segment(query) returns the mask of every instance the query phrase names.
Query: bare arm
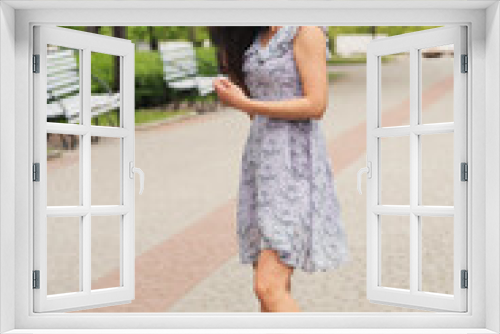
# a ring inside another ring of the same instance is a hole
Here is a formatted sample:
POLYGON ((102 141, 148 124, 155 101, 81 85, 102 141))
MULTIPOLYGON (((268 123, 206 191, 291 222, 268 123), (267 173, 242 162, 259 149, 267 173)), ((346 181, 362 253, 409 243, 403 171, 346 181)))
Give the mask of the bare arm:
POLYGON ((256 114, 265 115, 269 117, 295 120, 312 118, 317 119, 321 119, 328 105, 328 82, 326 62, 326 46, 324 33, 320 27, 312 26, 303 26, 294 39, 294 54, 303 88, 304 96, 280 101, 264 101, 248 99, 242 109, 251 114, 256 114))

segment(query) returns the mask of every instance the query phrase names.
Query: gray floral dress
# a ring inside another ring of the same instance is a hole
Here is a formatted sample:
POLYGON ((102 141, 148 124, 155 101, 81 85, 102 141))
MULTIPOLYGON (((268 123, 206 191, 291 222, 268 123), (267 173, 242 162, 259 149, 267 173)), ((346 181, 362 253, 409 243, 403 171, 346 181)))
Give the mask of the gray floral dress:
MULTIPOLYGON (((337 268, 341 264, 350 260, 345 232, 341 219, 341 210, 337 196, 333 173, 327 150, 326 141, 318 119, 289 120, 255 115, 251 125, 243 153, 239 186, 237 214, 237 229, 240 263, 256 265, 260 249, 273 249, 277 251, 282 262, 295 268, 299 268, 306 272, 324 271, 337 268)), ((245 52, 243 66, 245 81, 252 98, 269 101, 287 99, 302 95, 302 86, 293 54, 293 39, 300 26, 283 26, 273 36, 265 47, 261 47, 259 34, 245 52)), ((328 28, 321 26, 325 33, 328 28)))

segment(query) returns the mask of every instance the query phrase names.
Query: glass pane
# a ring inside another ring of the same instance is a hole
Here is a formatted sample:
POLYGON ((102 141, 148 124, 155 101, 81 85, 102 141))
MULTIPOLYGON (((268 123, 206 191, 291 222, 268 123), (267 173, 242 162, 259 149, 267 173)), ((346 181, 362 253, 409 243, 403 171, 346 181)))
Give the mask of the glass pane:
POLYGON ((424 291, 449 294, 453 294, 454 266, 453 248, 454 234, 454 230, 453 217, 435 217, 421 216, 421 229, 422 279, 421 290, 424 291))
POLYGON ((389 205, 409 205, 409 136, 403 136, 401 137, 388 137, 380 138, 380 183, 381 195, 380 204, 389 205))
POLYGON ((91 150, 91 205, 118 205, 122 203, 121 198, 121 138, 115 138, 92 136, 91 139, 92 143, 91 150))
POLYGON ((47 44, 47 93, 48 97, 47 102, 47 122, 79 123, 81 106, 80 93, 79 50, 65 47, 47 44))
POLYGON ((76 135, 68 135, 48 133, 47 138, 47 206, 80 205, 80 144, 80 136, 76 135))
POLYGON ((437 205, 454 206, 453 167, 453 162, 454 156, 453 151, 454 147, 453 138, 453 133, 446 133, 442 134, 420 135, 421 145, 421 169, 422 184, 421 205, 437 205))
POLYGON ((120 56, 111 55, 97 52, 91 52, 91 72, 92 70, 91 94, 92 125, 119 127, 120 123, 120 56))
POLYGON ((121 216, 92 216, 91 219, 92 224, 91 229, 92 241, 91 248, 92 252, 91 257, 92 285, 91 289, 100 289, 104 288, 117 287, 121 286, 120 282, 121 230, 121 216))
POLYGON ((453 98, 454 74, 454 45, 451 44, 442 46, 421 49, 421 65, 421 123, 430 123, 453 122, 454 99, 453 98))
POLYGON ((381 57, 380 80, 380 97, 381 127, 409 125, 410 106, 409 102, 410 92, 410 53, 408 51, 381 57))
POLYGON ((410 235, 409 216, 396 216, 390 215, 384 216, 380 215, 380 226, 381 264, 380 268, 381 272, 381 286, 386 287, 391 287, 405 289, 410 289, 410 235))
POLYGON ((81 291, 79 278, 80 274, 80 262, 80 217, 47 217, 47 294, 57 294, 81 291))

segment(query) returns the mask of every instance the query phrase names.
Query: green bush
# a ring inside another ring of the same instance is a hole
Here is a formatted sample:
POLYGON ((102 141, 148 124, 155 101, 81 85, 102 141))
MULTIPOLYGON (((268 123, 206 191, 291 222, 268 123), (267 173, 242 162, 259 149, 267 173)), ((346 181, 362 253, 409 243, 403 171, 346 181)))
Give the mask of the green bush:
POLYGON ((149 107, 164 104, 168 102, 172 93, 167 87, 164 80, 163 65, 159 52, 143 51, 136 50, 135 55, 135 101, 136 109, 144 107, 149 107))
MULTIPOLYGON (((197 96, 195 90, 188 92, 180 92, 169 88, 164 80, 163 64, 161 56, 158 51, 145 51, 135 50, 135 108, 146 108, 170 103, 176 100, 216 100, 215 92, 203 97, 197 96)), ((93 52, 91 62, 92 74, 112 88, 114 79, 113 62, 114 57, 107 54, 97 53, 93 52)), ((201 76, 215 76, 217 73, 216 57, 214 48, 205 48, 201 47, 196 49, 196 53, 199 60, 198 69, 201 76)), ((93 79, 91 85, 91 89, 92 93, 107 93, 107 87, 97 80, 93 79)))
POLYGON ((114 70, 114 65, 113 61, 116 56, 112 55, 95 52, 91 52, 91 73, 93 77, 91 81, 91 93, 108 93, 108 89, 103 83, 99 82, 99 80, 105 83, 113 92, 114 70), (94 78, 97 76, 98 80, 94 78))
MULTIPOLYGON (((162 62, 157 52, 135 51, 135 108, 146 107, 163 104, 167 101, 166 94, 167 96, 166 87, 163 78, 163 73, 162 62)), ((113 62, 114 56, 101 53, 92 52, 91 57, 91 72, 94 77, 91 82, 91 91, 93 94, 108 93, 107 87, 99 81, 102 81, 113 90, 114 72, 114 66, 113 62), (99 80, 95 79, 96 76, 99 80)), ((77 58, 80 56, 76 54, 77 58)))
POLYGON ((198 70, 201 76, 216 76, 218 71, 217 66, 216 52, 214 47, 199 47, 195 49, 196 51, 196 56, 198 60, 198 70))

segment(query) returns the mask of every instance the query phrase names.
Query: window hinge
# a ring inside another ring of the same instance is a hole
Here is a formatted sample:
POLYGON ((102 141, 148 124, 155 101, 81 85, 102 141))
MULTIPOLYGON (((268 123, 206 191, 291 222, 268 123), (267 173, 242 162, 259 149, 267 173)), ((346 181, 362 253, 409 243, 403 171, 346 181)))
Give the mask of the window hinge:
POLYGON ((39 289, 40 287, 40 271, 38 270, 34 270, 33 273, 33 289, 39 289))
POLYGON ((461 181, 468 181, 468 164, 463 162, 462 164, 461 162, 461 181))
POLYGON ((40 164, 38 163, 34 163, 33 166, 33 181, 38 182, 40 181, 40 164))
POLYGON ((34 54, 33 57, 33 73, 39 73, 40 71, 40 55, 38 54, 34 54))
POLYGON ((466 270, 461 270, 461 288, 468 288, 468 271, 466 270))
POLYGON ((462 54, 461 57, 461 73, 468 73, 468 56, 464 54, 462 54))

